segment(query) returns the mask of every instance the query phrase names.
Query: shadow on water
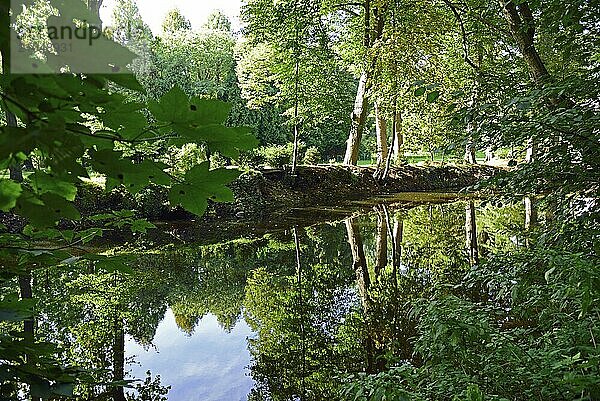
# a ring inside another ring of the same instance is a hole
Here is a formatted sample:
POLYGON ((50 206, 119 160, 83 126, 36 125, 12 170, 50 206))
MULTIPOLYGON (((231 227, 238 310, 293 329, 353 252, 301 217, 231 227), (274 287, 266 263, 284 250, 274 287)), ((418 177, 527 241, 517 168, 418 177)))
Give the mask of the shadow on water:
MULTIPOLYGON (((33 290, 42 301, 36 335, 65 345, 65 359, 88 369, 102 369, 96 378, 98 383, 133 380, 125 388, 100 385, 77 388, 82 399, 151 400, 268 400, 327 400, 344 399, 339 394, 342 378, 350 374, 381 372, 402 361, 417 366, 422 363, 413 351, 417 320, 411 305, 440 291, 453 292, 466 272, 476 267, 480 259, 499 249, 518 245, 519 241, 505 227, 522 227, 523 213, 518 207, 494 208, 473 200, 459 200, 446 194, 412 194, 324 210, 296 210, 276 224, 226 230, 218 234, 193 225, 161 226, 161 233, 170 233, 163 245, 143 251, 134 249, 136 267, 132 275, 88 270, 43 270, 33 278, 33 290)), ((482 297, 481 291, 475 288, 472 297, 482 297)))

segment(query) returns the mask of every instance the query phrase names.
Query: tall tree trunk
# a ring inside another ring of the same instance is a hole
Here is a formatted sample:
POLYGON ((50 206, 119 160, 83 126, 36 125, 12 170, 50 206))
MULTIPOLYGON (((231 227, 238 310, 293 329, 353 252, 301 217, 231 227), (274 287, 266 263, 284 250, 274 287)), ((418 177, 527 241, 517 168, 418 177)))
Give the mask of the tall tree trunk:
MULTIPOLYGON (((540 83, 549 79, 550 75, 542 59, 535 46, 535 21, 531 10, 527 1, 521 2, 517 4, 513 1, 500 0, 500 4, 511 33, 518 46, 523 58, 526 63, 533 82, 540 83)), ((573 105, 570 100, 563 96, 558 98, 549 98, 549 103, 556 107, 563 103, 569 105, 573 105)), ((532 137, 528 142, 528 146, 527 151, 529 160, 535 157, 535 142, 532 137)))
POLYGON ((396 256, 395 268, 400 268, 402 263, 402 252, 403 230, 403 220, 396 218, 396 221, 394 222, 393 233, 394 243, 393 245, 395 250, 396 256))
POLYGON ((467 137, 467 142, 465 146, 465 154, 464 159, 466 163, 471 164, 476 164, 476 153, 472 137, 470 134, 468 138, 467 137))
POLYGON ((388 153, 387 130, 387 122, 383 114, 379 105, 375 103, 376 125, 377 153, 377 169, 380 170, 384 168, 387 159, 388 153))
POLYGON ((400 112, 396 112, 394 120, 393 135, 394 135, 393 158, 396 162, 402 157, 401 150, 402 152, 402 147, 404 143, 404 138, 402 132, 402 115, 400 112))
MULTIPOLYGON (((475 124, 474 119, 475 118, 471 117, 467 125, 467 138, 465 146, 465 152, 464 159, 466 163, 471 164, 476 164, 476 150, 474 140, 475 124)), ((470 102, 470 105, 473 109, 477 103, 478 94, 476 85, 476 89, 474 93, 473 97, 470 102)))
MULTIPOLYGON (((19 276, 18 279, 21 300, 29 299, 33 299, 32 278, 31 274, 29 271, 27 274, 19 276)), ((23 331, 25 335, 29 338, 31 342, 35 342, 35 319, 31 318, 33 319, 28 319, 23 322, 23 331)), ((30 400, 33 401, 38 401, 41 399, 37 397, 31 397, 30 400)), ((25 357, 27 362, 29 361, 30 355, 26 354, 25 357)))
MULTIPOLYGON (((30 273, 27 274, 19 276, 18 280, 19 284, 20 293, 21 299, 33 299, 32 284, 32 277, 30 273)), ((24 327, 23 329, 26 334, 30 335, 32 339, 35 333, 35 322, 32 318, 24 321, 24 327)))
MULTIPOLYGON (((23 182, 23 164, 14 160, 9 166, 9 175, 10 179, 16 182, 23 182)), ((17 127, 17 120, 15 115, 11 111, 6 110, 5 114, 7 123, 7 126, 12 127, 17 127)))
POLYGON ((528 141, 527 145, 526 156, 525 160, 527 163, 531 163, 534 161, 536 150, 536 146, 535 141, 531 137, 528 141))
POLYGON ((100 9, 102 5, 103 1, 104 0, 88 0, 87 2, 88 8, 92 13, 95 17, 97 17, 100 22, 98 27, 102 28, 102 22, 100 19, 100 9))
MULTIPOLYGON (((356 165, 358 161, 360 144, 364 130, 368 113, 368 88, 370 85, 371 76, 376 67, 376 59, 372 60, 366 60, 364 69, 361 74, 353 111, 351 115, 351 126, 344 160, 344 164, 349 165, 356 165)), ((374 24, 371 27, 371 0, 365 0, 363 4, 364 8, 364 36, 363 43, 364 49, 368 51, 373 45, 383 34, 383 30, 385 21, 385 17, 380 7, 373 7, 374 24)))
MULTIPOLYGON (((528 67, 532 80, 536 83, 540 83, 548 79, 550 75, 535 46, 535 24, 532 12, 527 2, 523 2, 517 5, 512 1, 508 1, 500 0, 505 18, 507 20, 510 31, 517 44, 522 55, 528 67)), ((530 229, 537 221, 537 212, 534 198, 531 196, 524 197, 525 211, 525 228, 530 229)), ((527 145, 526 163, 532 163, 536 156, 536 143, 534 138, 529 138, 527 145)), ((569 99, 558 99, 549 99, 550 105, 557 106, 563 101, 571 103, 569 99)))
POLYGON ((477 238, 477 233, 476 218, 475 207, 474 202, 470 201, 466 206, 465 221, 466 243, 466 247, 468 252, 470 265, 476 265, 479 261, 479 254, 477 238))
POLYGON ((361 141, 364 131, 368 114, 368 106, 367 89, 369 78, 367 71, 363 71, 360 78, 353 110, 351 117, 351 125, 349 137, 347 141, 347 146, 344 160, 344 164, 349 165, 355 165, 358 163, 359 155, 359 150, 361 141))
POLYGON ((530 230, 534 226, 537 224, 537 210, 534 196, 527 196, 524 198, 525 214, 525 220, 524 224, 526 230, 530 230))
POLYGON ((367 265, 362 238, 355 220, 349 217, 345 222, 349 244, 351 249, 353 260, 353 268, 356 274, 359 291, 362 301, 364 310, 366 311, 370 310, 370 297, 368 292, 370 287, 370 278, 367 265))
MULTIPOLYGON (((2 74, 5 75, 10 74, 10 49, 8 43, 3 43, 2 49, 0 49, 2 53, 2 74)), ((22 168, 22 164, 17 162, 9 164, 9 174, 11 179, 17 182, 23 182, 22 168)), ((17 127, 17 119, 14 113, 10 112, 5 106, 5 114, 7 126, 12 127, 17 127)), ((2 33, 7 35, 11 34, 7 27, 1 27, 2 33)), ((1 11, 2 15, 2 19, 8 17, 4 14, 9 11, 3 8, 1 11)), ((2 39, 8 40, 8 36, 2 39)))
POLYGON ((500 0, 500 4, 505 18, 508 23, 509 29, 518 46, 521 53, 528 67, 531 76, 534 82, 538 83, 549 77, 549 73, 538 52, 535 46, 534 40, 535 36, 535 22, 530 7, 526 1, 517 4, 513 1, 500 0))
POLYGON ((301 376, 301 392, 302 396, 301 399, 306 399, 306 394, 305 379, 307 370, 306 367, 307 363, 306 352, 306 338, 304 316, 304 303, 302 277, 301 248, 298 233, 298 227, 293 227, 293 235, 295 247, 296 267, 298 291, 298 303, 300 314, 300 335, 301 345, 300 366, 302 367, 301 376))

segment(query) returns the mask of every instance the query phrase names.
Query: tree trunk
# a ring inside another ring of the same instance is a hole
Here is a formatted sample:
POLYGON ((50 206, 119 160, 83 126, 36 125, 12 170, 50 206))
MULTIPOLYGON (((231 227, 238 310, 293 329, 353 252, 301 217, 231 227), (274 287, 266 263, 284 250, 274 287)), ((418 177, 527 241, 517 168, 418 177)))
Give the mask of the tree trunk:
POLYGON ((479 254, 477 238, 477 233, 476 218, 475 207, 474 202, 469 202, 466 208, 465 219, 466 247, 468 252, 470 265, 476 265, 479 261, 479 254))
MULTIPOLYGON (((10 179, 16 182, 23 182, 23 173, 22 171, 23 167, 22 163, 18 162, 12 162, 9 166, 9 175, 10 179)), ((17 120, 15 115, 11 111, 6 110, 5 115, 6 116, 7 126, 12 127, 17 127, 17 120)))
MULTIPOLYGON (((370 84, 371 76, 376 67, 376 60, 366 60, 365 67, 361 74, 353 111, 351 115, 351 126, 344 160, 344 164, 349 165, 357 165, 359 156, 359 149, 368 113, 368 100, 367 91, 370 84)), ((365 0, 363 4, 364 8, 364 34, 363 45, 365 50, 369 50, 373 45, 383 34, 383 30, 385 21, 385 17, 379 7, 373 7, 374 24, 371 27, 371 0, 365 0)))
MULTIPOLYGON (((535 24, 532 12, 527 2, 522 2, 517 5, 511 0, 508 1, 500 0, 500 4, 511 33, 516 42, 529 70, 531 78, 535 83, 540 83, 548 79, 550 75, 535 46, 535 24)), ((527 159, 533 159, 535 147, 533 138, 528 142, 527 159)), ((550 103, 556 106, 562 101, 559 99, 549 99, 550 103)))
POLYGON ((397 268, 401 267, 402 263, 402 252, 403 230, 403 220, 396 218, 393 229, 394 247, 396 255, 396 260, 395 267, 397 268))
MULTIPOLYGON (((22 164, 17 162, 18 163, 11 163, 9 166, 9 175, 11 179, 17 182, 23 182, 22 168, 22 164)), ((2 50, 2 74, 5 75, 10 74, 10 48, 3 44, 2 50)), ((15 114, 11 112, 5 107, 5 112, 6 122, 7 126, 12 127, 18 127, 17 120, 15 114)), ((7 31, 7 27, 2 27, 2 34, 10 34, 10 31, 7 31)), ((9 11, 2 8, 2 19, 6 18, 5 12, 9 11)))
POLYGON ((301 250, 297 227, 293 227, 293 235, 295 247, 296 267, 298 291, 298 305, 300 313, 300 329, 301 351, 301 360, 299 364, 302 367, 301 388, 303 399, 305 398, 305 379, 307 359, 306 356, 306 339, 304 315, 304 310, 305 310, 303 293, 302 276, 301 250))
MULTIPOLYGON (((466 163, 471 164, 476 164, 476 151, 473 138, 474 125, 472 117, 467 125, 467 134, 468 132, 467 140, 465 146, 465 152, 464 159, 466 163)), ((477 95, 475 95, 473 100, 471 101, 471 105, 474 105, 477 95)))
POLYGON ((525 214, 525 229, 528 230, 537 224, 537 211, 535 202, 535 198, 532 196, 527 196, 524 198, 525 214))
POLYGON ((375 103, 376 123, 377 154, 377 170, 383 169, 388 155, 387 128, 387 122, 383 114, 379 105, 375 103))
MULTIPOLYGON (((20 276, 19 275, 18 280, 21 300, 29 299, 33 299, 32 280, 31 272, 20 276)), ((35 319, 31 318, 33 319, 28 319, 23 322, 23 331, 26 337, 33 343, 35 340, 35 319)), ((31 401, 38 401, 41 399, 37 397, 30 397, 31 401)), ((30 356, 29 354, 25 354, 26 362, 29 362, 30 356)))
POLYGON ((532 12, 527 2, 522 2, 517 5, 511 0, 508 1, 500 0, 500 4, 505 18, 508 23, 509 29, 518 46, 521 53, 528 67, 531 76, 534 82, 538 83, 547 78, 549 74, 534 44, 535 32, 535 25, 532 12))
POLYGON ((88 8, 92 13, 95 17, 97 17, 100 22, 99 24, 99 28, 102 28, 102 22, 100 18, 100 9, 102 5, 103 1, 104 0, 88 0, 87 5, 88 3, 88 8))
POLYGON ((347 146, 344 160, 344 164, 349 165, 356 165, 358 162, 360 145, 366 123, 368 112, 367 86, 369 83, 369 74, 364 70, 361 75, 354 105, 354 109, 351 115, 351 127, 349 137, 347 141, 347 146))
POLYGON ((535 142, 533 138, 530 138, 527 144, 526 157, 525 161, 528 163, 532 163, 534 161, 536 148, 535 142))
MULTIPOLYGON (((32 299, 33 297, 31 280, 32 280, 31 274, 29 273, 21 276, 20 275, 18 279, 21 299, 32 299)), ((31 336, 32 340, 34 336, 35 330, 35 322, 32 318, 24 321, 23 326, 24 326, 23 331, 27 334, 31 336)))
POLYGON ((378 348, 373 335, 372 319, 370 315, 372 311, 371 300, 369 292, 371 283, 362 240, 358 226, 352 218, 347 218, 345 222, 349 242, 353 257, 353 267, 356 273, 357 281, 362 302, 365 322, 365 329, 363 345, 366 356, 366 372, 370 374, 375 373, 384 368, 382 354, 378 348))
POLYGON ((402 132, 402 116, 400 112, 396 112, 394 122, 393 133, 394 137, 393 156, 394 161, 398 161, 402 156, 401 151, 404 141, 404 138, 402 132))
POLYGON ((470 136, 465 147, 465 154, 464 159, 466 163, 471 164, 476 164, 476 154, 472 139, 471 140, 470 136))

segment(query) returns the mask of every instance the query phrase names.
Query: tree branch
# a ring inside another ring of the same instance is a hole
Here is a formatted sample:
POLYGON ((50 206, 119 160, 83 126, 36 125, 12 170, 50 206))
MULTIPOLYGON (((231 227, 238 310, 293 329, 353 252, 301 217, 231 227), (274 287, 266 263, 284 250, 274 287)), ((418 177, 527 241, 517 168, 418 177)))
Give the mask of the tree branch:
POLYGON ((462 17, 456 7, 448 0, 443 0, 444 3, 450 8, 454 15, 459 25, 461 31, 463 52, 464 59, 472 68, 478 72, 481 67, 472 61, 469 56, 467 35, 466 31, 462 17))

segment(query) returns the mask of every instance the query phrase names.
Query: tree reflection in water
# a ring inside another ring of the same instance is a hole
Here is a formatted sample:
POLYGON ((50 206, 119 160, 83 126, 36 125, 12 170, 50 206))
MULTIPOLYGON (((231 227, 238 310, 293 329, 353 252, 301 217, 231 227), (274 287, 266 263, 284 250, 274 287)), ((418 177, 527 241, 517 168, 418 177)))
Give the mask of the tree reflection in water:
POLYGON ((422 361, 414 343, 418 322, 413 306, 419 301, 441 293, 451 293, 466 271, 477 265, 479 256, 513 243, 488 226, 479 229, 476 202, 456 202, 405 208, 377 205, 372 213, 348 217, 344 221, 270 234, 258 239, 237 239, 224 243, 202 246, 186 245, 168 246, 158 251, 126 251, 137 259, 137 267, 132 274, 96 271, 92 266, 78 270, 50 269, 43 274, 34 271, 33 289, 41 300, 37 336, 64 345, 64 358, 94 372, 96 385, 80 385, 76 390, 84 399, 165 399, 168 384, 150 376, 134 390, 109 384, 124 384, 131 361, 126 355, 124 346, 126 336, 145 346, 151 346, 157 327, 170 308, 181 331, 191 336, 204 315, 214 314, 226 335, 242 317, 257 335, 247 340, 252 360, 250 370, 255 383, 249 394, 249 400, 341 400, 340 387, 348 374, 383 372, 400 363, 420 366, 422 361))

